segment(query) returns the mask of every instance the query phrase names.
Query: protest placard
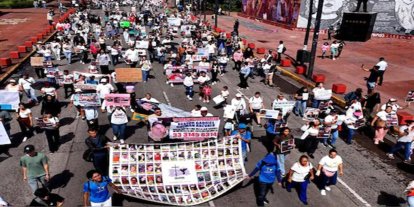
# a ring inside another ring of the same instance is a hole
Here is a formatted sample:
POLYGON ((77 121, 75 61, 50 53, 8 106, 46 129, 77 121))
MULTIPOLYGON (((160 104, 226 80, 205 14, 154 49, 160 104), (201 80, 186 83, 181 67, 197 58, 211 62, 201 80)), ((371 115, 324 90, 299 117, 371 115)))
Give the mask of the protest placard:
POLYGON ((127 144, 110 147, 110 159, 109 176, 117 187, 121 190, 123 194, 141 199, 166 205, 186 206, 199 205, 220 196, 243 181, 246 175, 242 156, 241 143, 236 137, 222 137, 224 138, 212 139, 201 142, 143 144, 127 144))
POLYGON ((46 128, 50 128, 54 126, 49 122, 45 122, 43 118, 39 117, 37 117, 35 118, 36 122, 36 125, 37 127, 45 129, 46 128))
POLYGON ((327 100, 331 99, 332 95, 332 91, 331 89, 325 90, 319 89, 314 92, 314 99, 317 100, 327 100))
POLYGON ((387 121, 386 119, 387 126, 397 126, 399 125, 397 113, 393 111, 392 112, 386 115, 387 121))
POLYGON ((221 94, 216 96, 212 99, 216 105, 218 105, 224 102, 226 100, 224 98, 221 94))
POLYGON ((312 121, 315 119, 317 119, 319 115, 320 111, 320 109, 314 108, 306 108, 303 119, 305 120, 312 121))
POLYGON ((191 56, 192 60, 195 61, 200 61, 204 58, 207 58, 205 59, 209 60, 209 56, 208 49, 206 48, 197 48, 197 50, 195 54, 191 56))
POLYGON ((84 91, 89 90, 96 90, 97 86, 96 84, 74 84, 74 88, 76 89, 80 89, 84 91))
POLYGON ((294 101, 281 101, 275 100, 272 105, 273 110, 277 110, 281 111, 283 117, 284 116, 289 112, 292 111, 294 107, 296 102, 294 101))
POLYGON ((289 140, 282 141, 280 145, 281 145, 281 153, 283 153, 290 152, 293 148, 294 150, 295 144, 294 139, 287 139, 289 140))
POLYGON ((320 128, 319 126, 319 131, 317 137, 317 138, 324 139, 328 139, 330 137, 331 133, 331 127, 325 126, 321 126, 320 128))
POLYGON ((168 25, 171 27, 172 26, 180 26, 181 24, 181 19, 179 18, 167 18, 168 25))
POLYGON ((149 41, 136 41, 135 43, 135 47, 141 49, 148 49, 149 45, 149 41))
POLYGON ((170 139, 196 140, 203 140, 207 138, 215 138, 218 136, 218 132, 220 123, 220 117, 182 117, 180 118, 173 118, 173 121, 170 126, 169 133, 170 139))
POLYGON ((414 90, 412 90, 408 92, 405 100, 407 101, 405 102, 414 102, 414 90))
POLYGON ((260 112, 260 116, 261 118, 272 119, 278 119, 279 113, 279 111, 277 110, 265 109, 261 109, 260 112))
POLYGON ((105 105, 108 106, 116 106, 125 107, 130 106, 130 95, 128 94, 106 94, 105 97, 105 105))
POLYGON ((84 76, 86 78, 85 81, 89 80, 92 75, 95 79, 95 80, 99 81, 100 79, 105 78, 109 81, 110 84, 112 81, 111 75, 107 74, 100 74, 86 73, 75 71, 73 72, 74 78, 75 80, 79 80, 80 76, 84 76))
POLYGON ((10 138, 9 137, 2 122, 0 122, 0 145, 4 145, 11 144, 10 138))
POLYGON ((32 67, 43 67, 44 65, 44 58, 42 57, 31 57, 30 59, 30 63, 32 67))
POLYGON ((223 118, 232 119, 234 118, 236 110, 236 107, 231 105, 226 105, 224 108, 223 118))
POLYGON ((133 83, 142 82, 142 73, 141 69, 137 68, 117 68, 115 69, 116 75, 116 81, 120 83, 133 83))
POLYGON ((5 91, 7 90, 0 90, 0 106, 2 110, 16 110, 18 109, 18 105, 20 102, 19 92, 5 91))
POLYGON ((131 119, 137 121, 147 121, 147 119, 149 115, 144 114, 140 113, 134 112, 132 115, 131 119))
POLYGON ((74 94, 73 99, 74 97, 73 103, 74 101, 74 105, 78 105, 86 107, 93 106, 100 106, 101 104, 100 98, 99 98, 98 94, 94 93, 85 93, 81 94, 74 94))

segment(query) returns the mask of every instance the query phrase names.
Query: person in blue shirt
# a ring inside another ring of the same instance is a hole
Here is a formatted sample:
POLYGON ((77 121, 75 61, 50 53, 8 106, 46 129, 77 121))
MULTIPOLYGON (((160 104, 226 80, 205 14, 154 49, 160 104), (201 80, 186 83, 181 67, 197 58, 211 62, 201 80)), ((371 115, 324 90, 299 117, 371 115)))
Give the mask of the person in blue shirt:
POLYGON ((282 179, 279 165, 277 161, 277 158, 274 153, 268 153, 264 158, 257 163, 255 169, 248 175, 248 179, 252 179, 253 176, 259 171, 260 171, 258 181, 259 179, 259 190, 256 201, 258 207, 259 206, 264 206, 265 202, 267 205, 269 202, 266 198, 266 196, 269 190, 272 186, 276 179, 277 179, 279 187, 280 186, 281 186, 282 179))
POLYGON ((88 206, 112 206, 112 202, 108 187, 109 185, 116 193, 121 193, 120 189, 112 183, 112 180, 107 176, 102 176, 100 172, 96 170, 91 170, 87 172, 87 175, 88 181, 84 183, 83 188, 83 203, 85 207, 88 206))
POLYGON ((234 130, 231 134, 231 136, 235 136, 242 141, 242 155, 244 160, 247 161, 248 144, 250 143, 252 136, 251 132, 246 130, 247 126, 246 124, 242 123, 240 123, 238 127, 238 130, 234 130))
POLYGON ((248 89, 248 83, 247 81, 251 71, 250 65, 249 67, 248 63, 244 63, 244 65, 241 69, 239 74, 240 82, 239 87, 243 89, 248 89))

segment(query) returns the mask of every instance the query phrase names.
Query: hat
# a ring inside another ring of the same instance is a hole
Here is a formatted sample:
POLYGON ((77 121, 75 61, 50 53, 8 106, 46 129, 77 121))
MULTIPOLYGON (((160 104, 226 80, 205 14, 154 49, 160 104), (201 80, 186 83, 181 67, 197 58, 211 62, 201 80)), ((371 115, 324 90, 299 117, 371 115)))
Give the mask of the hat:
POLYGON ((75 92, 81 92, 83 91, 79 88, 77 88, 76 87, 75 92))
POLYGON ((246 129, 247 127, 247 125, 243 123, 240 123, 238 127, 240 129, 246 129))
POLYGON ((14 79, 10 79, 9 82, 14 82, 15 84, 16 80, 14 79))
POLYGON ((24 148, 24 153, 29 153, 34 151, 35 149, 36 148, 32 145, 26 145, 24 148))
POLYGON ((207 111, 209 110, 205 107, 201 107, 200 111, 207 111))
POLYGON ((397 99, 393 98, 390 98, 389 101, 392 102, 397 102, 397 99))
POLYGON ((102 83, 107 83, 107 80, 106 79, 102 79, 101 82, 102 83))
POLYGON ((239 93, 237 93, 236 96, 237 98, 241 98, 243 96, 239 93))

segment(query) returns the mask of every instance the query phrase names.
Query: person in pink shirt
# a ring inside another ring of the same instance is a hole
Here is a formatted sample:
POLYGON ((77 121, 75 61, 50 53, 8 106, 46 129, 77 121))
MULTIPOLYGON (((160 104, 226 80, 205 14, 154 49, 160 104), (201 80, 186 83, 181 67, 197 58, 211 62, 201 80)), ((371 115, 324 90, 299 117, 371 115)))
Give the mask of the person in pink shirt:
POLYGON ((329 46, 330 47, 328 42, 324 42, 321 48, 322 48, 322 59, 326 58, 325 57, 326 52, 329 50, 329 46))
POLYGON ((238 49, 234 52, 233 56, 233 60, 235 63, 235 67, 234 69, 238 71, 240 71, 243 58, 243 54, 241 50, 242 49, 238 49))

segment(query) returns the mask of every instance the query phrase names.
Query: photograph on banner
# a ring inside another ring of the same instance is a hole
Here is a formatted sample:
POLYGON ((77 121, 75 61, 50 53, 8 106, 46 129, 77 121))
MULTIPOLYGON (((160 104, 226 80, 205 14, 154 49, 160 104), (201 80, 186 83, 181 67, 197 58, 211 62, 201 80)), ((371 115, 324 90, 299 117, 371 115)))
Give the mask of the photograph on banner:
POLYGON ((260 109, 260 116, 261 118, 270 119, 278 119, 280 111, 278 110, 264 109, 260 109))
POLYGON ((169 129, 169 139, 180 139, 192 141, 201 141, 207 138, 217 138, 219 130, 220 122, 220 117, 184 117, 180 118, 173 118, 173 122, 171 122, 169 129))
POLYGON ((322 139, 326 139, 330 138, 331 132, 331 127, 325 126, 321 126, 320 128, 319 126, 319 131, 317 137, 318 138, 322 139))
POLYGON ((4 145, 11 144, 10 137, 8 135, 2 122, 0 122, 0 145, 4 145))
POLYGON ((386 117, 387 121, 386 119, 387 126, 397 126, 399 125, 398 121, 398 117, 396 112, 392 111, 392 112, 386 115, 386 117))
POLYGON ((19 92, 12 91, 0 90, 0 106, 2 110, 16 110, 18 109, 18 105, 20 102, 19 92))
POLYGON ((75 82, 79 80, 81 76, 84 76, 85 78, 85 82, 86 82, 93 76, 95 80, 99 82, 102 78, 106 78, 110 84, 112 81, 111 75, 107 74, 98 74, 86 73, 75 71, 73 73, 75 82))
POLYGON ((130 106, 130 94, 106 94, 105 97, 105 105, 108 106, 115 106, 126 107, 130 106))
POLYGON ((142 82, 142 70, 139 68, 117 68, 115 69, 116 75, 116 81, 119 83, 135 83, 142 82))
POLYGON ((197 50, 195 54, 191 56, 192 60, 195 61, 200 61, 204 58, 207 58, 205 59, 209 60, 209 56, 208 49, 206 48, 197 48, 197 50))
POLYGON ((148 49, 149 45, 149 41, 136 41, 135 44, 135 48, 144 49, 148 49))
POLYGON ((412 90, 408 92, 405 100, 407 102, 414 102, 414 90, 412 90))
POLYGON ((330 89, 324 89, 326 90, 319 89, 321 90, 316 90, 314 93, 314 99, 317 100, 327 100, 331 99, 332 95, 332 90, 330 89))
POLYGON ((222 195, 243 181, 246 175, 242 157, 241 142, 235 137, 221 137, 223 138, 211 139, 200 142, 170 143, 140 144, 127 144, 110 147, 110 164, 109 175, 115 185, 119 187, 124 195, 162 204, 167 205, 186 206, 202 204, 222 195))
POLYGON ((81 94, 73 94, 73 99, 74 105, 78 105, 86 107, 93 106, 100 106, 101 104, 100 98, 99 98, 98 94, 94 93, 83 93, 81 94))
POLYGON ((282 116, 285 116, 287 113, 292 111, 294 107, 296 102, 294 101, 284 101, 282 102, 275 100, 272 105, 273 110, 278 110, 282 112, 282 116))
POLYGON ((180 30, 181 31, 186 31, 187 30, 194 31, 196 27, 195 25, 181 25, 180 30))
POLYGON ((284 141, 283 141, 280 143, 281 147, 281 153, 285 153, 289 152, 293 149, 295 148, 295 144, 294 139, 289 139, 284 141))
POLYGON ((30 60, 30 65, 33 67, 43 67, 44 65, 44 57, 31 57, 30 60))
POLYGON ((306 108, 305 111, 303 119, 305 120, 312 121, 315 119, 318 119, 320 111, 320 109, 316 108, 306 108))

